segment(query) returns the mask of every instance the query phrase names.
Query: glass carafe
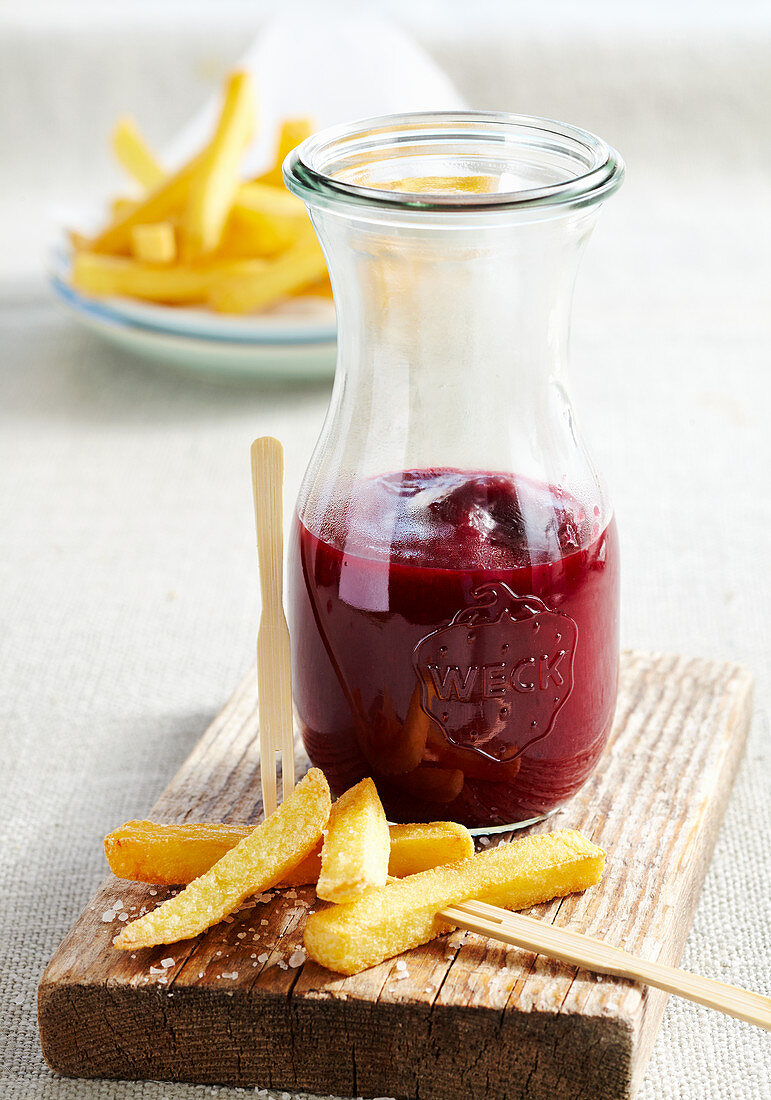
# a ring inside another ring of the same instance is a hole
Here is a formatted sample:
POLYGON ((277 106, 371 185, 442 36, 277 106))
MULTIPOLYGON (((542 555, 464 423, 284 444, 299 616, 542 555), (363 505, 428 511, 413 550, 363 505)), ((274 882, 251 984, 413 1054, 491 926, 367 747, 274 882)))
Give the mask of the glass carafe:
POLYGON ((453 819, 481 832, 526 824, 552 811, 583 784, 601 757, 614 713, 618 669, 618 545, 611 504, 577 430, 565 383, 571 298, 578 260, 599 204, 620 185, 624 169, 618 155, 597 137, 570 126, 508 114, 444 113, 386 117, 322 132, 302 144, 285 162, 285 183, 305 201, 328 263, 338 319, 338 363, 330 408, 300 493, 290 544, 289 602, 295 704, 308 755, 325 772, 336 795, 364 776, 373 776, 391 822, 453 819))

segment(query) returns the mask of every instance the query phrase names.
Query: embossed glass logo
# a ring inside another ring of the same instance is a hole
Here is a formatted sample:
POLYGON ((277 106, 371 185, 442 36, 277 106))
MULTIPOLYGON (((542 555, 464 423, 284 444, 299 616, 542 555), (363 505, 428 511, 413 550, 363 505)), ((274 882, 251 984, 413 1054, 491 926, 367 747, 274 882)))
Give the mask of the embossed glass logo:
POLYGON ((549 733, 558 712, 573 688, 573 662, 578 633, 576 622, 567 615, 550 610, 538 597, 517 595, 502 581, 483 584, 472 592, 475 603, 457 612, 449 623, 424 637, 414 648, 413 662, 421 687, 421 707, 440 727, 448 741, 456 746, 473 749, 495 761, 511 760, 549 733))

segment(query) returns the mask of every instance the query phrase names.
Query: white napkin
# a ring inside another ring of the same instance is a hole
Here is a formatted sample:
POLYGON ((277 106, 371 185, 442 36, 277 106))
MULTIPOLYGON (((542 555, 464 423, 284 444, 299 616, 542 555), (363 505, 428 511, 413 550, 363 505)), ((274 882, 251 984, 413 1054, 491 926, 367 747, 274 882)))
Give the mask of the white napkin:
MULTIPOLYGON (((449 80, 421 47, 395 26, 360 4, 343 0, 298 4, 269 21, 237 66, 252 73, 258 102, 258 127, 255 140, 244 162, 245 174, 253 174, 268 168, 274 152, 280 120, 292 116, 310 117, 317 128, 382 114, 405 111, 461 109, 465 104, 449 80)), ((184 128, 166 152, 165 162, 175 167, 200 149, 211 135, 222 99, 220 90, 184 128)))

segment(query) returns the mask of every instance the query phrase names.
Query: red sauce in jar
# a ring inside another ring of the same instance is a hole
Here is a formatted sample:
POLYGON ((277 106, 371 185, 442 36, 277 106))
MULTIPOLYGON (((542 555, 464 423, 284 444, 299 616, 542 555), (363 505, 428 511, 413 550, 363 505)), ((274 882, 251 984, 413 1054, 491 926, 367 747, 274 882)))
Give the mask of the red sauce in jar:
POLYGON ((488 828, 530 820, 555 808, 585 783, 607 741, 616 699, 618 664, 618 546, 614 521, 603 527, 563 490, 510 475, 431 468, 386 475, 360 484, 355 498, 326 519, 319 535, 296 521, 290 548, 290 602, 294 696, 308 756, 324 771, 336 796, 367 774, 375 780, 389 820, 398 822, 452 819, 471 827, 488 828))

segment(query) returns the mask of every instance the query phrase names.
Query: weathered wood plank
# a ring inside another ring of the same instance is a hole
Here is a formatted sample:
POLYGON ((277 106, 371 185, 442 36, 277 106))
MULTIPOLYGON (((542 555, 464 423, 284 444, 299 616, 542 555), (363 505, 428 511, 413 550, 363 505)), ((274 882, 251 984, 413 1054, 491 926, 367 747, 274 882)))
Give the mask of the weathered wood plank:
MULTIPOLYGON (((427 1100, 566 1100, 590 1095, 595 1100, 625 1100, 633 1095, 647 1062, 667 998, 630 982, 596 976, 459 931, 405 955, 407 975, 389 961, 351 979, 332 974, 310 962, 290 967, 314 893, 311 887, 272 892, 271 900, 254 900, 231 919, 196 940, 128 955, 110 947, 123 912, 132 917, 174 891, 108 878, 58 949, 40 982, 39 1013, 43 1051, 52 1068, 74 1076, 143 1077, 297 1088, 340 1095, 418 1097, 427 1100)), ((618 711, 611 740, 597 773, 558 815, 535 828, 543 832, 556 826, 577 828, 608 851, 607 875, 596 890, 535 908, 538 917, 594 935, 646 957, 678 962, 742 752, 750 717, 752 685, 748 673, 736 665, 628 652, 623 659, 618 711)), ((255 676, 250 672, 150 813, 157 821, 214 820, 255 822, 261 817, 255 676)))

